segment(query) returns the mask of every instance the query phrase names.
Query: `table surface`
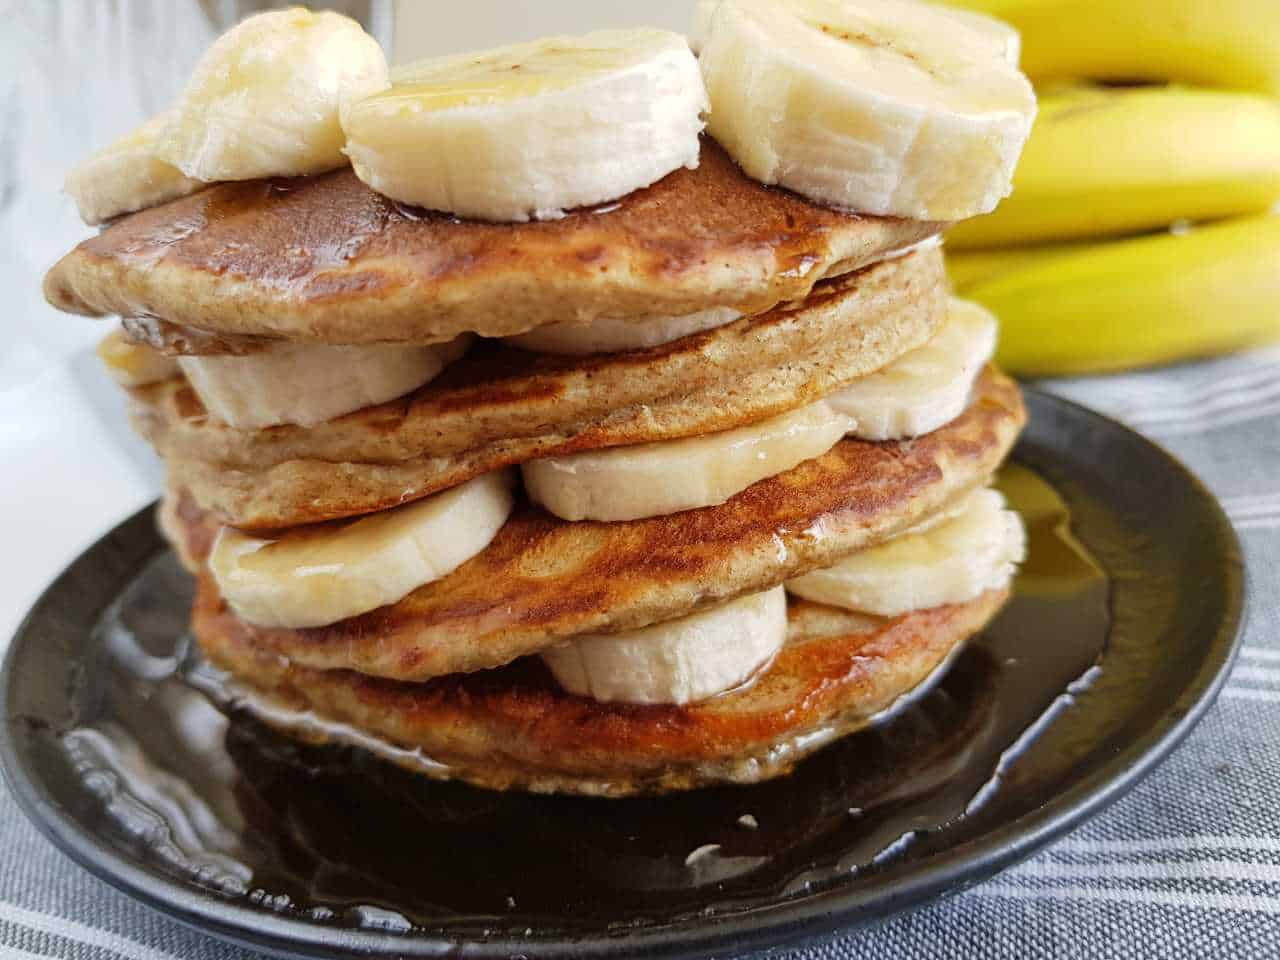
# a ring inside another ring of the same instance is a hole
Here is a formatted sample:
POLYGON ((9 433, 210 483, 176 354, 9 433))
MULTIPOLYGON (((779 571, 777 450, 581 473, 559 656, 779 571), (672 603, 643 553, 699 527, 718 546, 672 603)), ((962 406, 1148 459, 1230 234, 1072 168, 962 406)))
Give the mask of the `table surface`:
MULTIPOLYGON (((1163 370, 1045 384, 1048 388, 1124 421, 1166 446, 1198 473, 1221 499, 1243 539, 1252 587, 1244 652, 1218 702, 1201 726, 1161 769, 1114 808, 1037 857, 974 889, 907 916, 800 953, 797 958, 907 957, 1270 957, 1280 955, 1280 539, 1280 348, 1163 370)), ((0 34, 0 280, 8 315, 0 362, 0 494, 11 547, 0 561, 0 648, 40 590, 85 546, 156 496, 162 473, 154 455, 127 429, 123 397, 98 366, 92 351, 106 324, 59 315, 44 303, 38 284, 45 268, 87 232, 60 191, 62 173, 76 158, 163 106, 213 32, 187 2, 65 2, 0 6, 7 27, 0 34), (129 56, 144 44, 147 56, 129 56)), ((38 836, 0 787, 0 956, 17 960, 47 956, 92 960, 249 960, 251 953, 221 945, 149 911, 78 870, 38 836)))

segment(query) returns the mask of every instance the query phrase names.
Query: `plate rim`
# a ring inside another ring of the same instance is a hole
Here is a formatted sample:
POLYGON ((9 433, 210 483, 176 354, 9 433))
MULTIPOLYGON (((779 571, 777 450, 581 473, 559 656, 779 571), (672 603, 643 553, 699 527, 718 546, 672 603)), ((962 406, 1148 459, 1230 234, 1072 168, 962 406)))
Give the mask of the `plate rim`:
POLYGON ((882 889, 846 889, 836 885, 817 894, 731 911, 709 918, 687 916, 655 930, 628 927, 538 940, 503 938, 477 940, 416 928, 408 934, 333 926, 264 911, 183 880, 146 869, 86 831, 52 800, 52 794, 20 760, 8 699, 17 658, 37 612, 49 602, 76 566, 116 533, 154 510, 150 504, 107 531, 58 574, 40 595, 17 628, 0 667, 0 773, 26 818, 62 853, 87 872, 143 904, 199 932, 236 945, 291 959, 392 955, 410 958, 438 957, 460 951, 483 960, 521 954, 532 960, 582 956, 692 958, 727 949, 737 953, 783 945, 793 947, 893 916, 974 885, 1028 857, 1116 802, 1163 762, 1210 710, 1234 663, 1245 632, 1249 580, 1238 535, 1216 497, 1190 469, 1158 443, 1117 420, 1055 394, 1023 386, 1028 405, 1056 408, 1070 417, 1096 421, 1155 451, 1206 506, 1224 548, 1225 615, 1205 644, 1206 657, 1170 707, 1150 728, 1088 774, 1036 809, 983 834, 914 862, 909 871, 895 878, 888 899, 882 889))

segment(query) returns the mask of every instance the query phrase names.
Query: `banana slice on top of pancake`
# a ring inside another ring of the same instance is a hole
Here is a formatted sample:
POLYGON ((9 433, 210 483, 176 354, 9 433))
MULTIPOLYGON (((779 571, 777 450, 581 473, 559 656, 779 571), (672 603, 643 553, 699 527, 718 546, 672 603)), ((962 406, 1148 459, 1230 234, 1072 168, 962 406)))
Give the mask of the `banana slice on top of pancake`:
POLYGON ((613 635, 579 637, 567 645, 546 650, 540 656, 566 691, 606 702, 683 704, 699 701, 742 685, 772 660, 786 640, 788 626, 786 592, 781 586, 761 593, 749 595, 679 619, 613 635))
POLYGON ((378 43, 351 18, 332 12, 313 13, 299 6, 250 16, 218 38, 200 59, 157 144, 157 156, 191 178, 203 181, 233 181, 275 176, 299 176, 333 169, 346 164, 340 114, 349 103, 385 88, 389 83, 386 59, 378 43))
POLYGON ((957 516, 917 533, 905 535, 857 553, 838 564, 788 581, 786 590, 802 598, 863 613, 892 617, 912 611, 969 601, 983 593, 1007 585, 1025 556, 1026 534, 1018 514, 1006 508, 1002 495, 992 489, 982 489, 970 495, 957 516))
POLYGON ((123 214, 147 208, 194 192, 206 186, 204 182, 188 177, 175 166, 157 156, 157 140, 177 118, 177 112, 172 110, 157 115, 72 168, 65 177, 64 190, 74 200, 82 220, 88 225, 97 225, 123 214))
POLYGON ((355 104, 344 115, 348 154, 358 177, 375 190, 397 200, 485 221, 519 221, 556 218, 566 209, 612 200, 655 182, 680 167, 696 167, 707 97, 697 63, 682 35, 653 29, 599 31, 581 36, 554 37, 485 51, 420 61, 395 70, 392 87, 355 104))
POLYGON ((779 184, 817 201, 866 213, 924 219, 961 219, 988 212, 1011 191, 1012 173, 1031 128, 1037 102, 1030 83, 1011 61, 1018 49, 1007 28, 972 13, 956 13, 936 4, 908 0, 724 0, 701 8, 695 25, 701 64, 712 107, 708 129, 750 176, 769 184, 779 184))
MULTIPOLYGON (((996 320, 982 307, 953 298, 946 323, 928 343, 898 358, 881 370, 855 380, 825 400, 755 424, 701 436, 533 460, 521 466, 529 497, 557 516, 569 520, 623 521, 663 515, 719 504, 757 482, 827 452, 844 434, 875 441, 921 436, 958 418, 969 404, 977 378, 995 349, 996 320)), ((583 341, 565 341, 570 348, 583 341)))
POLYGON ((344 524, 292 530, 273 540, 258 538, 230 527, 220 529, 207 563, 229 605, 243 620, 263 626, 302 628, 334 623, 397 601, 421 585, 440 579, 485 549, 505 522, 513 509, 513 476, 509 470, 486 474, 434 496, 344 524))
POLYGON ((354 411, 400 397, 427 383, 466 351, 471 338, 464 336, 443 344, 424 346, 399 345, 335 346, 280 342, 258 352, 240 356, 182 356, 177 361, 204 406, 217 419, 237 429, 251 430, 289 423, 309 427, 354 411))
POLYGON ((530 498, 558 517, 568 520, 626 521, 720 504, 760 480, 777 475, 830 450, 851 428, 854 422, 822 401, 791 412, 743 427, 712 434, 535 460, 522 464, 525 487, 530 498))
POLYGON ((944 324, 926 344, 901 356, 881 370, 853 381, 845 388, 827 398, 829 405, 857 422, 851 435, 870 441, 892 440, 924 435, 950 422, 962 413, 970 401, 975 382, 995 350, 998 324, 993 314, 977 304, 952 297, 944 324))

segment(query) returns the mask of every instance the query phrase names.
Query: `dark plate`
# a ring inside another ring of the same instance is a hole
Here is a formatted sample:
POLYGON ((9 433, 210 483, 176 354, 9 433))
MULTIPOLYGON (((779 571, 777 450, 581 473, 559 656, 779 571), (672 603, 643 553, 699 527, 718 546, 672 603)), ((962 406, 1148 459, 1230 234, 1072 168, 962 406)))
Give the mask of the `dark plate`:
POLYGON ((1202 717, 1227 673, 1240 627, 1244 577, 1237 541, 1219 506, 1197 480, 1163 451, 1122 426, 1059 399, 1028 391, 1032 422, 1013 459, 1052 485, 1070 510, 1071 530, 1095 562, 1085 559, 1052 511, 1032 516, 1031 553, 1014 601, 986 632, 966 646, 937 685, 884 723, 824 750, 783 781, 662 798, 621 801, 505 795, 424 781, 351 749, 294 745, 233 710, 228 723, 195 686, 183 636, 190 586, 161 544, 148 510, 123 523, 73 563, 36 604, 8 651, 1 687, 0 761, 25 812, 58 847, 93 873, 155 908, 219 937, 291 957, 436 956, 460 949, 469 957, 704 956, 798 942, 895 913, 983 879, 1028 855, 1111 803, 1153 769, 1202 717), (147 773, 118 749, 125 742, 138 746, 147 773), (160 821, 153 812, 166 804, 180 812, 160 821))

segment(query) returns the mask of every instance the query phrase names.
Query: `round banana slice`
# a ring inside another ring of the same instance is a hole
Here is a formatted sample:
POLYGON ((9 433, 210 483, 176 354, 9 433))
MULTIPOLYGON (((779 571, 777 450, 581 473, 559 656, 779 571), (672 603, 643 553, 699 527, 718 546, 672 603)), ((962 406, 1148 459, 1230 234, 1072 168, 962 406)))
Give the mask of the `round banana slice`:
POLYGON ((195 192, 207 184, 187 177, 180 170, 155 155, 158 136, 176 119, 176 111, 169 111, 158 115, 77 165, 65 177, 64 188, 76 204, 82 220, 88 225, 97 225, 119 215, 147 208, 195 192))
POLYGON ((177 362, 152 347, 132 342, 119 329, 105 335, 95 351, 111 376, 119 385, 126 387, 138 387, 168 379, 177 375, 180 370, 177 362))
POLYGON ((614 635, 582 637, 565 646, 544 651, 541 655, 561 686, 568 692, 602 701, 647 704, 687 704, 739 687, 769 663, 782 647, 787 634, 787 601, 782 586, 760 593, 746 596, 680 619, 614 635))
POLYGON ((1032 86, 1011 61, 1018 50, 1007 29, 978 15, 913 0, 724 0, 696 17, 701 51, 700 60, 711 103, 709 130, 751 177, 770 184, 780 184, 818 201, 866 213, 930 220, 957 220, 988 212, 1011 190, 1012 174, 1036 113, 1032 86))
POLYGON ((333 12, 315 13, 296 7, 252 15, 221 36, 200 59, 158 144, 158 155, 188 176, 203 181, 223 181, 310 174, 340 167, 346 163, 340 113, 350 103, 389 86, 388 68, 381 48, 354 20, 333 12))
POLYGON ((857 422, 850 434, 866 440, 881 441, 919 436, 934 431, 960 416, 968 405, 974 383, 996 348, 997 324, 995 317, 980 305, 952 297, 946 322, 928 343, 906 354, 878 372, 857 379, 838 393, 825 398, 831 406, 857 422))
MULTIPOLYGON (((954 16, 966 20, 973 29, 991 40, 996 54, 1015 67, 1019 64, 1021 53, 1021 36, 1017 29, 1001 20, 979 13, 954 8, 948 11, 954 16)), ((724 0, 698 0, 695 6, 693 25, 689 35, 689 44, 696 54, 700 52, 708 34, 714 12, 724 0)))
POLYGON ((910 534, 856 553, 839 564, 787 582, 787 591, 806 599, 859 612, 889 617, 948 604, 965 602, 1008 583, 1025 554, 1025 532, 1019 515, 1005 508, 1002 496, 992 489, 973 492, 960 515, 920 533, 910 534))
POLYGON ((639 320, 606 318, 586 324, 578 324, 567 321, 547 325, 520 335, 504 338, 506 342, 525 350, 560 355, 583 356, 601 353, 613 353, 647 349, 666 344, 690 335, 723 326, 740 318, 743 314, 731 308, 713 308, 687 315, 639 320))
POLYGON ((697 64, 683 36, 656 29, 599 31, 578 37, 557 37, 475 53, 421 61, 396 69, 392 88, 353 105, 344 117, 348 152, 358 177, 380 193, 401 201, 479 219, 505 221, 555 218, 565 209, 608 201, 649 185, 678 168, 696 166, 707 98, 697 64))
POLYGON ((411 504, 372 514, 348 523, 295 529, 274 540, 260 539, 230 527, 221 528, 207 561, 223 597, 241 619, 266 627, 302 628, 334 623, 400 600, 417 587, 443 577, 486 548, 503 525, 513 508, 513 476, 509 470, 482 475, 462 485, 411 504))
POLYGON ((528 496, 553 514, 567 520, 625 521, 669 514, 722 503, 758 481, 780 474, 831 449, 853 425, 852 420, 821 402, 751 425, 708 435, 615 448, 525 462, 521 467, 528 496))
POLYGON ((430 381, 465 352, 470 338, 463 336, 448 343, 425 346, 394 345, 348 346, 278 343, 258 352, 240 356, 182 356, 177 361, 210 415, 235 428, 248 430, 289 423, 308 427, 363 408, 400 397, 430 381))

